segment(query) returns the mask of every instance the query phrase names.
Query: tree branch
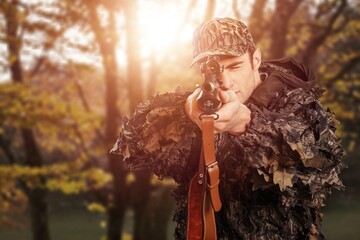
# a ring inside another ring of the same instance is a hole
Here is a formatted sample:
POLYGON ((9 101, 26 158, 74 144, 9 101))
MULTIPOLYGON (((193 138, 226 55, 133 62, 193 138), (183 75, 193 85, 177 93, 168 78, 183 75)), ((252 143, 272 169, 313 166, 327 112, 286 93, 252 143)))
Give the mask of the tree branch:
POLYGON ((326 1, 321 3, 320 3, 317 9, 317 11, 315 15, 315 19, 318 20, 323 16, 327 14, 336 6, 337 2, 338 1, 334 1, 328 2, 330 1, 326 1))
MULTIPOLYGON (((85 94, 82 86, 79 81, 78 81, 76 77, 74 77, 75 84, 78 94, 79 97, 85 110, 89 113, 93 112, 92 111, 90 107, 90 105, 87 100, 85 96, 85 94)), ((105 143, 105 138, 99 129, 96 129, 95 131, 97 136, 102 142, 104 145, 105 143)), ((80 133, 78 132, 76 132, 78 136, 78 137, 82 139, 82 137, 80 133)), ((83 140, 82 141, 83 143, 83 140)))
POLYGON ((343 64, 343 68, 334 76, 328 79, 326 84, 325 85, 326 88, 333 88, 335 82, 341 80, 346 73, 350 72, 353 68, 357 66, 358 63, 360 63, 360 55, 354 57, 344 65, 343 64))
POLYGON ((253 5, 252 12, 250 16, 249 24, 249 28, 253 37, 255 42, 258 42, 262 37, 265 31, 265 30, 269 24, 268 22, 265 22, 264 15, 264 9, 266 5, 267 1, 268 0, 256 0, 254 4, 253 5))
POLYGON ((344 19, 341 24, 338 24, 340 25, 336 28, 333 28, 331 32, 333 34, 339 33, 339 32, 343 30, 350 21, 351 20, 349 16, 346 13, 344 16, 344 19))
POLYGON ((314 35, 310 41, 310 42, 307 47, 303 52, 302 57, 302 62, 306 65, 310 65, 311 63, 311 57, 315 54, 317 50, 330 35, 331 35, 333 27, 336 21, 339 17, 347 5, 347 0, 341 0, 341 2, 339 6, 334 13, 330 18, 327 25, 324 29, 323 31, 318 31, 320 30, 317 26, 315 29, 314 27, 312 31, 314 35))

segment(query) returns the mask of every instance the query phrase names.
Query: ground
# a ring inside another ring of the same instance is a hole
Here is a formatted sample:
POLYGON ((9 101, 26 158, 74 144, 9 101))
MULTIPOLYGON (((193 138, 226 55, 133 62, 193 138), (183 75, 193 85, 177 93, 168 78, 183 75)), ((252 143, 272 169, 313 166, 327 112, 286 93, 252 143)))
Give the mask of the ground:
MULTIPOLYGON (((105 214, 89 212, 80 197, 63 197, 55 204, 50 205, 50 222, 51 240, 102 240, 105 235, 105 230, 104 226, 106 218, 105 214)), ((360 228, 357 226, 360 221, 360 198, 354 197, 346 199, 346 195, 342 194, 333 198, 328 202, 328 206, 323 210, 324 214, 323 231, 328 240, 355 240, 359 239, 360 233, 360 228)), ((11 230, 5 229, 0 229, 0 240, 30 240, 31 238, 29 227, 25 225, 22 229, 15 229, 11 230)), ((133 218, 131 211, 126 214, 126 221, 124 229, 123 240, 130 240, 133 218)), ((172 223, 168 232, 168 240, 172 239, 172 233, 175 225, 172 223)), ((23 215, 22 219, 27 219, 23 215)))

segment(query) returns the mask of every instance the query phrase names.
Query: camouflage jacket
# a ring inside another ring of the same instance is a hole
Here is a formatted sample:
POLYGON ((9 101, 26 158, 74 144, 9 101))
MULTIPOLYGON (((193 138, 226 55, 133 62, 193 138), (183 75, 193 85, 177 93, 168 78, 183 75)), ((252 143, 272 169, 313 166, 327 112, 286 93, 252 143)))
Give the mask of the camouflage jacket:
MULTIPOLYGON (((254 92, 246 104, 251 111, 251 121, 245 133, 239 136, 234 136, 226 133, 216 134, 216 154, 220 170, 220 192, 223 208, 216 216, 218 239, 325 239, 320 230, 322 215, 319 210, 330 193, 332 188, 342 189, 343 187, 338 175, 344 167, 342 160, 343 152, 335 135, 336 120, 330 111, 324 109, 319 101, 323 91, 314 86, 314 76, 302 65, 292 59, 264 62, 259 70, 264 81, 254 92)), ((187 116, 184 110, 184 103, 189 93, 180 92, 157 95, 149 101, 138 106, 132 119, 124 121, 122 132, 111 152, 121 154, 130 170, 150 169, 160 178, 170 176, 179 184, 173 194, 178 203, 174 218, 177 223, 175 234, 175 239, 186 239, 187 203, 187 193, 190 180, 197 170, 201 140, 201 131, 187 116)))

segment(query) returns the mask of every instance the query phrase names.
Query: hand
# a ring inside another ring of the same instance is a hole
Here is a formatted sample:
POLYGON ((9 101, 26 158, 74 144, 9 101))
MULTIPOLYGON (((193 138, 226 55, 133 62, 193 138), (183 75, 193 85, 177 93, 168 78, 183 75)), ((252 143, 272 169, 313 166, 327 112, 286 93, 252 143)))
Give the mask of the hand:
MULTIPOLYGON (((220 97, 223 104, 221 108, 216 112, 219 115, 219 119, 215 121, 214 126, 216 133, 223 132, 228 132, 234 135, 238 135, 246 131, 246 126, 251 120, 251 111, 243 104, 239 100, 235 92, 231 90, 225 91, 220 91, 220 97)), ((185 105, 185 109, 190 119, 198 125, 201 130, 202 128, 202 124, 199 116, 202 112, 197 106, 196 100, 202 90, 198 88, 187 98, 185 105)))

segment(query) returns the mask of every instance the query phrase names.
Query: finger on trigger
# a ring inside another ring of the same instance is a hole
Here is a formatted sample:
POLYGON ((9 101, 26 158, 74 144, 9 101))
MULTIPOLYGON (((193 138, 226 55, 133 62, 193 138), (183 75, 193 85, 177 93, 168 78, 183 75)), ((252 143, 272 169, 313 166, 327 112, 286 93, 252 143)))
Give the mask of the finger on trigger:
POLYGON ((219 92, 221 100, 223 103, 227 103, 233 101, 237 99, 237 95, 236 94, 234 91, 229 90, 227 91, 221 91, 219 92))

